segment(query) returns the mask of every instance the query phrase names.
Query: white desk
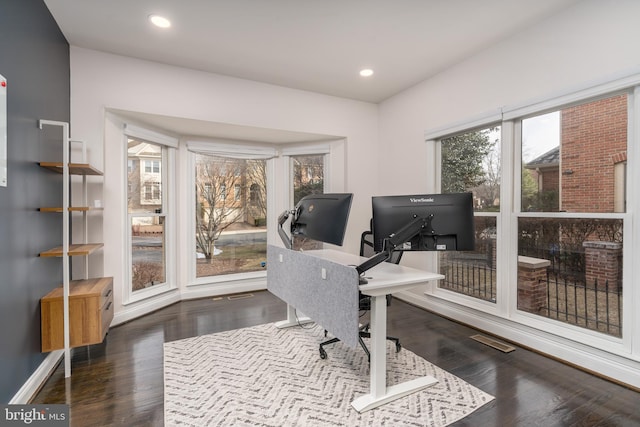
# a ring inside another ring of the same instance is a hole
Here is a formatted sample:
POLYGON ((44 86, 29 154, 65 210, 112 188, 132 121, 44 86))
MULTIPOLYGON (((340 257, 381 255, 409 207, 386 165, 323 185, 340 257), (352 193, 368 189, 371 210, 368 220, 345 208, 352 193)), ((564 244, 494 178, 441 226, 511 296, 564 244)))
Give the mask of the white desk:
MULTIPOLYGON (((428 281, 442 279, 443 275, 424 271, 404 266, 383 262, 364 273, 369 283, 360 285, 360 291, 364 294, 372 297, 371 306, 371 336, 370 393, 356 398, 351 404, 359 413, 368 410, 435 384, 438 380, 429 376, 422 377, 399 384, 386 387, 386 338, 387 334, 386 295, 411 288, 428 281)), ((334 250, 313 250, 304 253, 345 265, 358 265, 366 259, 358 256, 334 250)))

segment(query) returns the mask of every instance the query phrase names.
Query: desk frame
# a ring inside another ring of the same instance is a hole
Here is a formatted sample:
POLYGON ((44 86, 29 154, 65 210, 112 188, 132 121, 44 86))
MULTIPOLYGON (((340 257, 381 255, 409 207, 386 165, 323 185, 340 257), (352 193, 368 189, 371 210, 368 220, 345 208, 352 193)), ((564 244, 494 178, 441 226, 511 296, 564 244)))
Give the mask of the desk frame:
MULTIPOLYGON (((360 292, 371 297, 371 334, 370 393, 357 397, 351 404, 359 412, 363 412, 431 386, 437 383, 436 379, 430 376, 423 376, 397 385, 387 386, 386 381, 386 356, 387 316, 386 295, 415 287, 428 281, 442 279, 443 275, 424 271, 389 263, 382 263, 369 270, 366 274, 369 283, 360 285, 360 292)), ((329 249, 306 251, 306 255, 345 265, 358 265, 365 259, 358 256, 329 249)), ((293 326, 299 324, 294 320, 295 314, 295 309, 288 303, 287 310, 288 320, 276 323, 278 327, 293 326)))

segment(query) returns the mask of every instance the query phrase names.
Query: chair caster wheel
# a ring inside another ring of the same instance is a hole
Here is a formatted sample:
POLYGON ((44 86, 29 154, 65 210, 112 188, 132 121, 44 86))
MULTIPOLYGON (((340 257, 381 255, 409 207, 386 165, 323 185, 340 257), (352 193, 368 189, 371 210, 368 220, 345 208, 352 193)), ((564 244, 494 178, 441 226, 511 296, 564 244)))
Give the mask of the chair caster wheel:
POLYGON ((402 347, 400 343, 397 343, 396 346, 396 353, 401 352, 399 351, 403 348, 402 347))
POLYGON ((325 359, 327 358, 327 354, 326 351, 325 351, 321 348, 320 347, 319 354, 320 352, 320 357, 321 359, 325 359))

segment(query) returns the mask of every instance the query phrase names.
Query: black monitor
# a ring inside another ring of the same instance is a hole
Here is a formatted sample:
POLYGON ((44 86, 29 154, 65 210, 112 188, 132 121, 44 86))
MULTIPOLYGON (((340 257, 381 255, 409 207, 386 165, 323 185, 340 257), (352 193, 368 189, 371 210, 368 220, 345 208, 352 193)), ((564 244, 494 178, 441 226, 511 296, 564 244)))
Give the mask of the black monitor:
POLYGON ((326 193, 308 195, 302 198, 291 212, 292 216, 290 229, 292 235, 303 236, 318 241, 341 246, 343 242, 350 210, 353 194, 351 193, 326 193))
POLYGON ((443 194, 390 196, 372 197, 374 250, 378 253, 384 249, 385 242, 393 241, 394 247, 390 250, 419 251, 469 251, 475 249, 474 215, 472 193, 451 193, 443 194), (406 236, 401 236, 404 231, 406 236))
POLYGON ((473 201, 472 193, 451 193, 441 194, 390 196, 372 197, 373 214, 372 223, 374 250, 377 254, 356 267, 360 274, 388 259, 394 251, 469 251, 475 249, 475 239, 473 201))

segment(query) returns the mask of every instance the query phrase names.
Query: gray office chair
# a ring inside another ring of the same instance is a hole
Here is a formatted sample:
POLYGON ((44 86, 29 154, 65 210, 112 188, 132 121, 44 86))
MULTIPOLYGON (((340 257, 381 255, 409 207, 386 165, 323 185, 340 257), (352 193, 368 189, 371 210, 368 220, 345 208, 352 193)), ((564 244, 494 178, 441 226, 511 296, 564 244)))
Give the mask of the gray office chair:
MULTIPOLYGON (((369 257, 374 255, 373 232, 369 230, 361 233, 360 252, 360 256, 369 257)), ((364 343, 363 338, 370 338, 369 328, 371 324, 367 323, 360 328, 359 335, 359 343, 367 355, 368 360, 370 360, 370 352, 364 343)), ((363 294, 359 292, 359 310, 363 312, 362 315, 366 312, 371 310, 371 297, 363 294)), ((327 355, 324 346, 340 341, 338 338, 333 338, 323 342, 319 346, 319 351, 321 359, 326 359, 327 355)), ((394 251, 391 256, 387 261, 395 264, 399 264, 403 253, 402 251, 394 251)), ((387 340, 394 342, 396 347, 396 352, 400 351, 402 347, 398 338, 387 336, 387 340)), ((386 295, 387 302, 387 306, 391 305, 392 295, 386 295)), ((370 229, 372 229, 372 220, 370 224, 370 229)), ((327 333, 325 329, 325 338, 327 333)))

